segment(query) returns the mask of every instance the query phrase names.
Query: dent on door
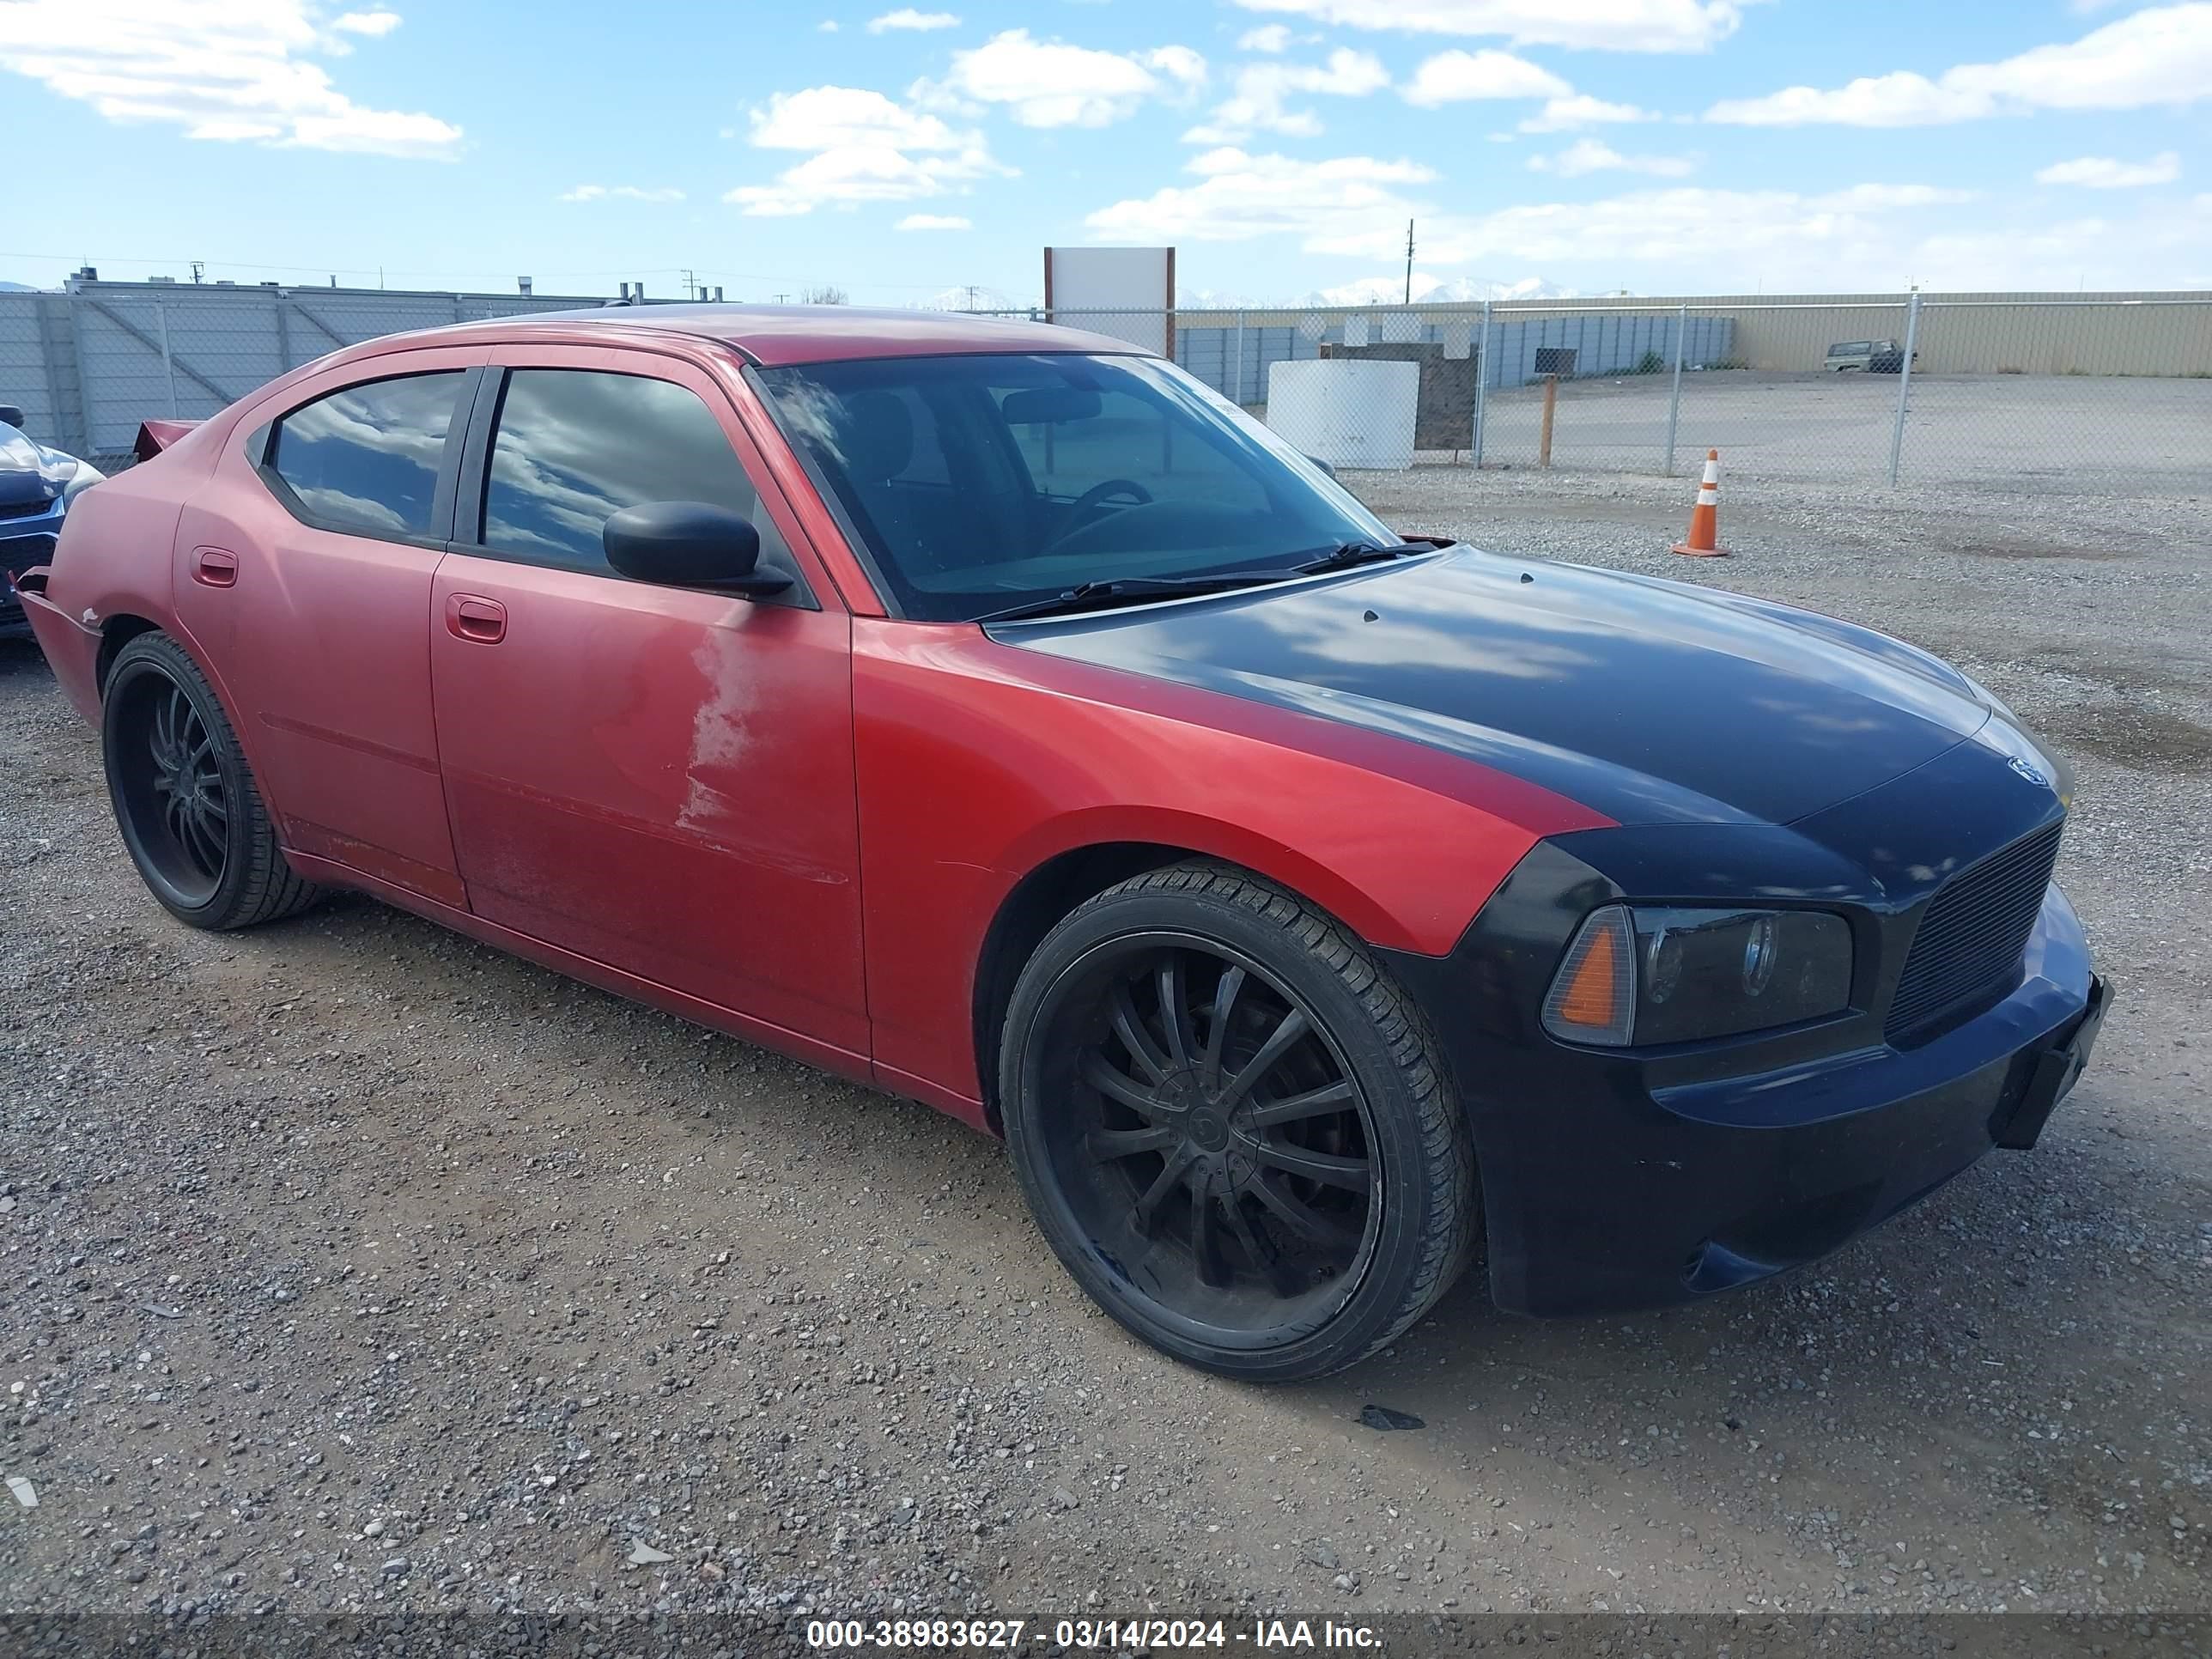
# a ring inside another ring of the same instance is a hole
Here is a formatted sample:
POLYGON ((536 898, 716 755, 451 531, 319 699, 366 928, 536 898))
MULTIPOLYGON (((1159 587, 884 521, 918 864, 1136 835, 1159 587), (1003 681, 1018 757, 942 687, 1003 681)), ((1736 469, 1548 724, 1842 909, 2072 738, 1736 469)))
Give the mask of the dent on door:
POLYGON ((504 636, 493 649, 442 629, 433 648, 441 747, 460 862, 472 908, 488 918, 738 1012, 859 1053, 866 1052, 851 744, 848 620, 841 613, 760 606, 720 595, 454 554, 439 573, 441 611, 464 594, 504 608, 504 636))

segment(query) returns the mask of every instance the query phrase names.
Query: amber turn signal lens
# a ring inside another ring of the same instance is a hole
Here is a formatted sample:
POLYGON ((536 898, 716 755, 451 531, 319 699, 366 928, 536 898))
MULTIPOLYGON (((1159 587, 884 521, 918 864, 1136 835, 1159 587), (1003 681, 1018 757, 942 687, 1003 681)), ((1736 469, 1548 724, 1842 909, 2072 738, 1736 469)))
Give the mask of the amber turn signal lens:
POLYGON ((1553 1036, 1570 1042, 1620 1047, 1629 1041, 1634 1018, 1633 935, 1626 907, 1613 904, 1591 914, 1576 936, 1553 981, 1542 1012, 1544 1028, 1553 1036))

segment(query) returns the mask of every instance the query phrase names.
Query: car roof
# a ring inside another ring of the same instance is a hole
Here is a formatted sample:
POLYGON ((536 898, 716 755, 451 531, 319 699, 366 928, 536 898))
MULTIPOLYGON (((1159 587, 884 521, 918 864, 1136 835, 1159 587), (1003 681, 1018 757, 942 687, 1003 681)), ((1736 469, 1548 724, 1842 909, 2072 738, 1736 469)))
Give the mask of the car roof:
POLYGON ((374 343, 416 347, 447 339, 480 341, 487 336, 580 343, 610 343, 619 335, 678 334, 714 340, 735 348, 755 362, 765 367, 891 356, 999 353, 1067 352, 1159 355, 1128 339, 1030 320, 918 309, 872 308, 838 305, 773 306, 728 303, 644 305, 615 302, 601 307, 526 313, 391 337, 374 343))

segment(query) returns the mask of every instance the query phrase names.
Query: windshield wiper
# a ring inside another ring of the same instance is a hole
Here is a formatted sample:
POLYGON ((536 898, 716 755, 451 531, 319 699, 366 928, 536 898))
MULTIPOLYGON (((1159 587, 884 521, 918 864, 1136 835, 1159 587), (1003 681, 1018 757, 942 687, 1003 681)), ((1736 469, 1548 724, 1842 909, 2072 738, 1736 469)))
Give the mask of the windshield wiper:
POLYGON ((1435 550, 1434 544, 1419 541, 1385 545, 1365 542, 1342 543, 1307 561, 1284 568, 1223 573, 1209 576, 1114 579, 1085 582, 1056 595, 980 616, 973 620, 985 623, 1108 608, 1115 604, 1162 597, 1218 592, 1288 580, 1294 575, 1319 574, 1435 550))
POLYGON ((1291 567, 1297 574, 1316 574, 1436 550, 1430 543, 1401 543, 1385 546, 1361 540, 1342 543, 1315 557, 1291 567))
POLYGON ((979 624, 1107 608, 1117 604, 1164 597, 1223 592, 1285 580, 1286 572, 1270 571, 1175 578, 1130 578, 1087 581, 1052 597, 988 613, 972 619, 979 624))

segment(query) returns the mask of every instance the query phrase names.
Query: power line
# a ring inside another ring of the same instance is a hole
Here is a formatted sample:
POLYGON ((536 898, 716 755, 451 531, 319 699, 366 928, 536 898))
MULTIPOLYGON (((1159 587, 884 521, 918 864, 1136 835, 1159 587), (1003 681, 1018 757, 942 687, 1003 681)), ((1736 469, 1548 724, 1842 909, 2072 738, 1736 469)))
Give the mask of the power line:
MULTIPOLYGON (((511 271, 460 271, 447 268, 348 267, 324 263, 297 264, 258 260, 199 260, 174 256, 106 254, 82 256, 0 249, 0 258, 47 261, 73 266, 178 265, 197 269, 305 273, 320 276, 331 275, 404 278, 463 277, 483 283, 504 283, 512 280, 511 271)), ((724 283, 806 284, 848 280, 815 274, 770 273, 720 270, 691 270, 688 274, 724 283)), ((640 274, 681 278, 688 273, 685 267, 625 267, 596 270, 549 270, 538 278, 548 283, 568 280, 635 277, 640 274)), ((870 282, 858 286, 906 291, 935 291, 965 285, 950 282, 870 282)), ((441 281, 432 287, 453 286, 441 281)))

